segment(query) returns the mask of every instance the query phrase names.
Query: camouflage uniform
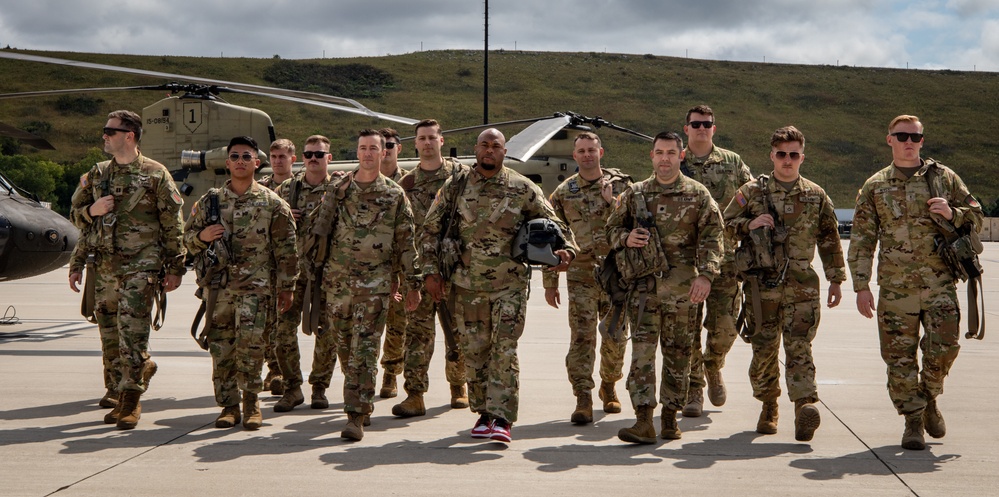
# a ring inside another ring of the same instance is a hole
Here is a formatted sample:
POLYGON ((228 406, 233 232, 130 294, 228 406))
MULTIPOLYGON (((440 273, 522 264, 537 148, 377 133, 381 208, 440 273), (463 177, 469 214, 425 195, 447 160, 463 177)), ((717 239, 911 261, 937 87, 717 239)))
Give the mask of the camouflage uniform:
MULTIPOLYGON (((274 337, 277 333, 277 326, 278 314, 276 311, 268 316, 267 321, 265 335, 265 362, 268 371, 264 386, 264 390, 270 388, 270 382, 275 376, 284 381, 280 362, 277 353, 277 346, 274 341, 274 337)), ((280 183, 275 182, 272 175, 264 175, 257 183, 274 191, 280 186, 280 183)), ((276 303, 276 294, 274 297, 274 303, 276 303)), ((302 375, 299 370, 299 377, 302 375)))
MULTIPOLYGON (((219 291, 214 311, 208 336, 209 350, 213 359, 213 380, 216 400, 219 406, 226 407, 240 404, 240 391, 256 394, 263 390, 261 375, 264 362, 265 332, 268 318, 277 311, 274 296, 282 292, 294 290, 299 264, 296 246, 295 224, 288 205, 274 192, 254 182, 244 194, 238 195, 232 191, 228 179, 223 187, 217 190, 221 215, 229 240, 231 259, 227 269, 227 283, 219 291)), ((195 204, 185 226, 184 241, 191 253, 197 255, 209 246, 197 237, 207 225, 208 193, 195 204)))
MULTIPOLYGON (((404 364, 407 321, 404 301, 397 301, 393 298, 389 299, 388 310, 383 348, 383 355, 380 363, 386 374, 397 376, 403 372, 404 364)), ((399 183, 405 174, 401 168, 397 168, 395 173, 390 177, 386 177, 394 182, 399 183)), ((402 277, 397 277, 401 281, 402 277)))
MULTIPOLYGON (((713 282, 709 296, 705 302, 706 314, 704 326, 707 330, 703 353, 701 349, 701 329, 696 330, 691 367, 690 390, 705 388, 705 371, 719 371, 724 367, 725 357, 733 345, 738 333, 735 322, 741 300, 740 284, 734 262, 734 252, 737 241, 726 237, 721 272, 713 282)), ((753 179, 750 169, 736 153, 713 145, 709 157, 699 160, 688 147, 685 151, 685 161, 681 167, 682 173, 707 187, 720 209, 725 209, 739 187, 753 179)))
MULTIPOLYGON (((301 356, 298 339, 298 330, 302 321, 303 299, 308 278, 304 276, 311 266, 303 258, 300 262, 300 276, 296 283, 292 306, 288 311, 277 316, 277 324, 272 341, 276 358, 280 365, 286 390, 300 387, 303 382, 300 362, 301 356)), ((295 182, 299 183, 299 194, 295 205, 288 205, 292 209, 299 209, 302 215, 296 224, 297 249, 300 256, 304 256, 304 243, 311 228, 310 215, 319 204, 329 182, 326 178, 318 185, 312 186, 305 181, 305 172, 301 171, 274 189, 276 194, 290 204, 295 182)), ((335 361, 335 342, 332 333, 323 333, 316 337, 312 370, 309 380, 310 384, 318 383, 328 389, 335 361)))
MULTIPOLYGON (((116 316, 103 313, 95 313, 101 342, 104 385, 109 392, 117 392, 121 381, 120 346, 119 336, 116 324, 116 316)), ((80 240, 73 250, 69 264, 69 274, 80 273, 86 278, 94 278, 95 286, 95 302, 108 301, 114 299, 114 269, 110 262, 110 258, 102 258, 102 264, 98 265, 95 260, 93 274, 84 274, 87 257, 94 253, 87 246, 84 240, 80 240)))
MULTIPOLYGON (((502 167, 490 179, 473 169, 457 201, 457 225, 462 248, 461 261, 451 280, 460 344, 465 358, 470 408, 474 412, 504 419, 511 423, 517 421, 519 401, 519 363, 517 355, 517 341, 523 333, 530 273, 527 265, 511 259, 512 242, 522 224, 532 219, 549 218, 556 222, 567 236, 567 249, 576 252, 570 231, 556 216, 540 188, 527 178, 507 167, 502 167)), ((454 177, 446 181, 428 211, 420 241, 421 257, 425 260, 423 275, 440 274, 437 252, 438 236, 442 229, 442 218, 450 209, 447 193, 454 177)))
POLYGON ((385 326, 390 290, 394 278, 404 273, 408 287, 417 287, 420 283, 414 271, 416 252, 413 242, 414 225, 412 211, 403 189, 380 173, 371 184, 361 185, 352 180, 338 206, 336 224, 331 232, 329 255, 324 270, 323 283, 327 300, 327 321, 336 337, 344 379, 344 403, 346 413, 367 414, 372 412, 381 336, 385 326))
MULTIPOLYGON (((605 231, 607 218, 612 208, 601 195, 601 180, 606 179, 612 182, 612 192, 617 197, 631 182, 617 171, 604 169, 601 178, 591 182, 576 174, 560 184, 550 196, 550 202, 558 218, 568 224, 581 251, 566 270, 570 332, 569 350, 564 360, 574 395, 588 392, 596 386, 592 378, 597 340, 597 322, 610 311, 609 299, 594 279, 594 269, 610 250, 605 231)), ((622 330, 617 341, 607 335, 602 337, 600 351, 600 377, 602 381, 613 384, 623 377, 623 363, 627 343, 624 338, 627 333, 622 330)), ((544 270, 542 283, 545 288, 558 288, 559 274, 544 270)))
POLYGON ((114 160, 100 163, 81 177, 80 185, 73 196, 70 218, 83 234, 82 242, 95 252, 99 276, 95 308, 98 321, 109 346, 113 346, 112 329, 116 330, 119 347, 118 366, 121 379, 117 389, 120 393, 129 390, 143 392, 147 388, 141 377, 142 364, 149 359, 148 346, 153 298, 156 291, 160 289, 163 274, 183 276, 185 251, 182 242, 182 199, 169 172, 163 165, 140 154, 131 164, 118 164, 114 160), (94 219, 87 210, 101 196, 105 180, 115 198, 114 211, 94 219))
POLYGON ((758 216, 769 213, 763 195, 769 195, 779 217, 773 221, 787 227, 788 235, 785 245, 788 268, 782 281, 774 289, 759 284, 759 295, 754 295, 754 287, 746 284, 747 299, 760 299, 762 316, 756 316, 751 305, 746 309, 748 330, 756 330, 758 321, 761 326, 751 339, 753 354, 749 374, 755 398, 764 402, 775 400, 780 396, 779 367, 779 350, 782 338, 785 351, 785 379, 790 400, 811 403, 818 402, 812 347, 820 319, 821 299, 818 276, 811 264, 817 247, 827 281, 841 284, 846 278, 845 265, 833 203, 820 186, 800 176, 789 192, 773 180, 766 182, 766 192, 762 192, 759 181, 752 181, 742 186, 723 214, 732 239, 743 239, 749 235, 748 224, 758 216))
MULTIPOLYGON (((411 313, 405 332, 405 390, 409 393, 424 393, 428 391, 429 383, 428 371, 435 345, 435 330, 434 317, 437 313, 437 305, 425 290, 418 308, 411 313)), ((441 168, 429 173, 419 168, 415 168, 406 175, 407 179, 401 182, 411 203, 417 228, 417 240, 422 234, 424 222, 437 192, 447 179, 459 171, 467 171, 468 167, 455 160, 446 157, 441 168)), ((466 367, 463 355, 459 353, 459 358, 455 361, 445 361, 445 372, 448 383, 453 386, 464 386, 466 382, 466 367)), ((457 323, 452 323, 451 328, 457 330, 457 323)), ((439 314, 437 319, 445 319, 439 314)))
POLYGON ((853 223, 848 258, 855 291, 869 290, 875 246, 880 243, 878 258, 878 284, 880 288, 877 310, 882 357, 887 366, 889 396, 900 415, 921 413, 929 402, 943 392, 943 382, 958 354, 960 312, 956 289, 956 281, 934 247, 934 238, 938 230, 928 211, 927 200, 931 198, 926 174, 931 164, 937 166, 937 192, 948 200, 954 211, 952 222, 956 228, 970 224, 979 231, 984 220, 981 208, 956 172, 930 159, 924 159, 921 168, 909 179, 892 164, 870 177, 859 191, 853 223), (922 351, 922 368, 919 364, 917 348, 922 351), (923 337, 918 336, 920 324, 923 328, 923 337))
POLYGON ((611 248, 623 248, 628 235, 636 226, 634 194, 644 195, 650 213, 654 216, 657 230, 670 268, 668 274, 653 277, 655 284, 648 291, 644 312, 638 317, 639 292, 633 292, 627 305, 631 329, 632 359, 627 385, 636 412, 641 406, 656 407, 655 367, 657 342, 662 349, 663 367, 659 399, 666 409, 680 410, 686 401, 694 336, 700 327, 698 305, 690 304, 689 293, 692 282, 700 275, 712 281, 718 276, 723 252, 723 233, 720 213, 707 188, 681 174, 673 185, 663 186, 653 176, 626 189, 618 198, 617 206, 607 219, 607 237, 611 248))

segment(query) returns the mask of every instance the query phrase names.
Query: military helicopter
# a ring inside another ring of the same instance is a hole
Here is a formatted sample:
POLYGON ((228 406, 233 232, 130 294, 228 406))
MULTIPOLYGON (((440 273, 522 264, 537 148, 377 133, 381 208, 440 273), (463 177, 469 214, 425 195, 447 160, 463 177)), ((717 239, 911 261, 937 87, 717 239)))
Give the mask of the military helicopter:
POLYGON ((79 237, 79 230, 64 217, 43 205, 32 195, 22 190, 12 183, 7 177, 0 173, 0 281, 9 281, 39 275, 61 267, 68 262, 79 237))

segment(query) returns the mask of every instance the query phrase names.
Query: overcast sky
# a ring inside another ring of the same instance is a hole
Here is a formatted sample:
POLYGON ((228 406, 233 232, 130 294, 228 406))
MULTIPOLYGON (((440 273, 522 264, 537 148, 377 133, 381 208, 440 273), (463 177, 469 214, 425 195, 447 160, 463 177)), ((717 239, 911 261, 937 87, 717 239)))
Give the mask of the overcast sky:
MULTIPOLYGON (((489 6, 489 41, 490 49, 648 54, 718 60, 991 71, 999 73, 999 0, 689 0, 681 3, 664 0, 493 0, 489 6)), ((42 50, 164 55, 307 58, 387 55, 427 50, 483 48, 483 0, 298 0, 141 0, 0 0, 0 46, 42 50)))

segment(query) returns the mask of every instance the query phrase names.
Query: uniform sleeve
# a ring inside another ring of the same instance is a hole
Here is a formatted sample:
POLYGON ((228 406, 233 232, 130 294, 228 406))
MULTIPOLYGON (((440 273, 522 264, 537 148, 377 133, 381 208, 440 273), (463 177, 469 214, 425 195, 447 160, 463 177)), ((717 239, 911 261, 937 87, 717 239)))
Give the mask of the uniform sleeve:
POLYGON ((82 273, 85 267, 88 254, 88 249, 82 238, 81 238, 72 251, 69 263, 69 274, 78 273, 82 273))
POLYGON ((163 267, 168 274, 181 276, 186 272, 185 263, 186 250, 184 245, 183 230, 184 223, 182 213, 183 200, 173 180, 164 167, 163 175, 160 179, 157 194, 157 207, 159 211, 160 231, 160 244, 163 248, 163 267))
POLYGON ((415 223, 410 202, 404 193, 399 194, 399 204, 396 210, 393 247, 397 254, 394 260, 394 269, 393 274, 402 276, 408 284, 410 289, 419 289, 421 285, 421 273, 419 267, 420 262, 418 257, 414 240, 415 228, 415 223))
POLYGON ((70 220, 81 232, 85 232, 92 224, 94 220, 88 213, 90 207, 95 202, 89 186, 93 180, 94 167, 89 171, 80 177, 80 181, 71 199, 70 220))
POLYGON ((634 203, 632 200, 634 193, 633 185, 628 187, 617 197, 616 204, 608 217, 607 222, 606 231, 607 241, 611 250, 619 249, 625 247, 625 241, 634 224, 633 215, 630 210, 630 206, 634 203))
MULTIPOLYGON (((753 180, 754 178, 749 167, 740 159, 740 165, 737 172, 738 176, 738 180, 743 184, 753 180)), ((724 208, 726 206, 720 206, 720 208, 724 208)))
POLYGON ((198 238, 199 233, 206 227, 206 219, 205 217, 207 193, 195 203, 192 209, 191 214, 184 225, 183 242, 188 252, 193 256, 197 255, 206 249, 209 246, 198 238))
POLYGON ((275 292, 294 291, 296 282, 299 275, 299 257, 297 249, 296 226, 288 204, 282 200, 278 199, 275 203, 275 213, 271 218, 271 222, 269 228, 270 232, 276 279, 275 292))
POLYGON ((870 185, 866 183, 858 194, 851 232, 851 239, 848 251, 848 262, 855 291, 869 290, 872 277, 874 251, 878 242, 877 232, 880 221, 878 217, 870 185))
POLYGON ((703 195, 704 201, 700 210, 698 226, 697 269, 700 276, 704 276, 712 281, 719 275, 724 251, 724 232, 721 214, 716 203, 706 189, 703 195))
POLYGON ((733 240, 740 240, 749 234, 748 224, 756 217, 751 212, 750 203, 753 187, 748 182, 742 185, 725 208, 723 216, 725 225, 725 229, 729 232, 733 240))
POLYGON ((952 182, 951 184, 952 198, 951 206, 954 211, 954 216, 951 223, 958 228, 971 223, 971 230, 975 232, 980 232, 984 223, 984 215, 980 203, 975 200, 966 186, 957 174, 951 173, 949 176, 952 182))
POLYGON ((824 273, 827 280, 834 283, 841 283, 846 281, 846 271, 841 242, 838 230, 838 221, 835 214, 834 204, 826 194, 821 207, 817 238, 817 250, 822 261, 824 273))
MULTIPOLYGON (((568 225, 567 223, 560 193, 561 189, 556 189, 549 198, 549 202, 553 210, 555 217, 563 224, 568 225)), ((547 271, 542 271, 542 276, 543 288, 557 288, 559 284, 559 272, 547 271)))
POLYGON ((450 189, 453 177, 448 179, 438 191, 427 213, 418 242, 423 277, 433 274, 440 274, 438 254, 439 246, 439 235, 443 229, 442 223, 444 215, 450 208, 447 203, 447 193, 450 189))

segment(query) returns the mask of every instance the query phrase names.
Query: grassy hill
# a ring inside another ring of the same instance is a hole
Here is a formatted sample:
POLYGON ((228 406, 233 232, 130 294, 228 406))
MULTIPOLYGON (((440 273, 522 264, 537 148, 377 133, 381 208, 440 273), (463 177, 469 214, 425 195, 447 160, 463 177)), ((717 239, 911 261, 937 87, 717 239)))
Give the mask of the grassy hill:
MULTIPOLYGON (((991 73, 723 62, 644 55, 491 51, 489 119, 494 122, 532 117, 570 110, 649 134, 668 129, 680 131, 687 108, 703 102, 716 109, 716 144, 739 152, 755 174, 769 172, 769 137, 774 129, 792 123, 805 133, 807 158, 801 173, 825 187, 839 207, 850 207, 863 180, 891 160, 884 138, 889 119, 903 112, 920 116, 927 130, 923 156, 933 157, 956 169, 976 195, 989 204, 999 195, 999 135, 993 131, 999 128, 999 74, 991 73)), ((322 65, 365 64, 389 74, 393 80, 377 96, 356 98, 373 110, 416 118, 434 117, 450 128, 482 123, 482 52, 473 51, 431 51, 394 56, 302 61, 322 65)), ((91 147, 99 146, 105 113, 118 108, 141 109, 163 96, 146 91, 90 93, 90 100, 62 101, 55 97, 0 100, 0 121, 17 127, 37 130, 58 148, 57 152, 35 152, 24 146, 21 152, 59 162, 75 162, 91 147)), ((333 138, 333 153, 340 156, 353 148, 353 136, 362 127, 383 127, 388 123, 260 97, 226 96, 229 102, 262 109, 272 117, 278 134, 299 144, 310 134, 321 133, 333 138)), ((209 58, 34 52, 40 55, 269 86, 263 76, 277 59, 209 58)), ((38 90, 159 84, 167 81, 157 78, 1 59, 0 93, 38 90)), ((606 129, 601 131, 607 151, 604 164, 629 171, 634 177, 646 177, 650 170, 647 143, 606 129)), ((448 137, 447 147, 457 147, 460 154, 470 154, 475 133, 448 137)), ((410 146, 404 155, 414 155, 410 146)))

